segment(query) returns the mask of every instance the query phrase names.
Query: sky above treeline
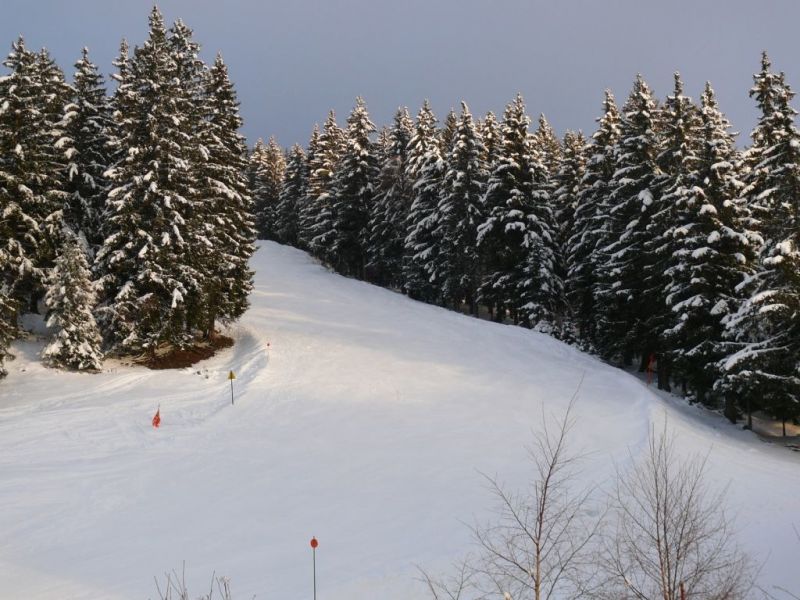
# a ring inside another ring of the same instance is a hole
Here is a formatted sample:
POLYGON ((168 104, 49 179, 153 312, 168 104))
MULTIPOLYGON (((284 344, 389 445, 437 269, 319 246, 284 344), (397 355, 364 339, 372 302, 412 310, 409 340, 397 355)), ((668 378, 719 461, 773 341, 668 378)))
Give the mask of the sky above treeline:
MULTIPOLYGON (((321 123, 331 108, 343 123, 357 95, 364 96, 376 124, 389 123, 398 105, 407 105, 415 115, 424 98, 429 99, 440 118, 465 99, 475 115, 491 110, 500 115, 506 103, 521 91, 533 118, 543 112, 559 134, 570 128, 592 133, 606 87, 612 89, 621 105, 637 72, 642 73, 661 99, 671 91, 674 71, 681 71, 688 95, 698 98, 706 79, 712 82, 721 105, 745 143, 758 114, 748 92, 763 49, 768 51, 776 69, 784 71, 790 84, 800 91, 800 3, 796 0, 674 0, 663 2, 638 0, 163 0, 158 3, 169 24, 180 17, 194 30, 204 58, 210 62, 218 50, 223 54, 239 94, 248 142, 274 135, 281 144, 305 143, 315 122, 321 123)), ((138 0, 3 0, 0 40, 7 48, 22 33, 29 48, 48 47, 70 79, 81 48, 88 45, 92 58, 108 76, 121 39, 140 45, 147 35, 147 17, 153 2, 138 0)))

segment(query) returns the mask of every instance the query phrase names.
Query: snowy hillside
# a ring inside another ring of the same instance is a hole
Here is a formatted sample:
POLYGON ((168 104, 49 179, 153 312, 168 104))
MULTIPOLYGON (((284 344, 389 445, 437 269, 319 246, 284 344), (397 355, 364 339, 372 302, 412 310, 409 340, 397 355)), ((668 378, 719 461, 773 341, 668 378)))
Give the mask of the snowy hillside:
POLYGON ((492 501, 477 471, 495 474, 510 485, 524 485, 529 469, 524 448, 544 409, 559 415, 585 373, 577 407, 576 444, 591 453, 583 473, 601 485, 617 463, 643 446, 651 423, 667 414, 683 451, 710 452, 709 469, 716 485, 730 484, 729 505, 738 512, 743 544, 764 563, 762 581, 800 591, 800 547, 789 524, 800 525, 800 455, 764 443, 716 418, 652 393, 642 382, 556 341, 524 329, 480 321, 406 299, 401 295, 328 273, 300 251, 264 242, 253 262, 257 272, 251 310, 232 331, 237 345, 192 369, 155 371, 109 363, 99 376, 70 374, 44 369, 37 358, 41 343, 16 343, 8 378, 0 384, 0 598, 53 599, 142 599, 156 596, 152 578, 186 561, 188 582, 196 595, 207 589, 212 570, 231 577, 235 597, 288 600, 311 597, 311 535, 321 540, 317 555, 319 597, 328 600, 423 598, 414 564, 441 571, 468 550, 469 533, 461 522, 486 513, 492 501), (235 371, 235 406, 229 402, 228 369, 235 371), (162 426, 153 430, 149 421, 160 403, 162 426))

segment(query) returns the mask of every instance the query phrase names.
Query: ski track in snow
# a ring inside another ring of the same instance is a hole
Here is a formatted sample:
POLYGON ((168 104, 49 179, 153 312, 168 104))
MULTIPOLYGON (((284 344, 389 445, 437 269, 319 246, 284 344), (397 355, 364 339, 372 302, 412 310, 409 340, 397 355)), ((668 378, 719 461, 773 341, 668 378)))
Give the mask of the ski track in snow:
POLYGON ((264 241, 252 262, 257 272, 251 310, 230 332, 237 344, 190 369, 157 372, 110 362, 99 376, 49 371, 37 361, 42 342, 18 342, 7 380, 0 384, 0 599, 156 599, 153 577, 185 564, 192 597, 207 590, 212 571, 231 577, 235 598, 307 598, 311 590, 310 537, 321 540, 316 563, 320 596, 329 600, 425 598, 414 565, 442 571, 469 550, 470 535, 463 522, 488 516, 493 502, 479 473, 492 474, 516 489, 525 485, 530 471, 525 448, 544 414, 560 416, 583 376, 572 443, 588 453, 581 477, 601 486, 645 446, 650 426, 661 426, 666 415, 682 451, 707 454, 713 485, 729 485, 727 497, 738 518, 742 543, 763 561, 762 581, 800 591, 800 547, 790 523, 800 526, 800 455, 762 442, 717 417, 648 388, 643 382, 544 335, 478 320, 409 300, 396 293, 330 274, 300 251, 264 241), (163 426, 155 431, 149 421, 160 403, 163 426), (235 406, 230 405, 229 369, 235 371, 235 406))

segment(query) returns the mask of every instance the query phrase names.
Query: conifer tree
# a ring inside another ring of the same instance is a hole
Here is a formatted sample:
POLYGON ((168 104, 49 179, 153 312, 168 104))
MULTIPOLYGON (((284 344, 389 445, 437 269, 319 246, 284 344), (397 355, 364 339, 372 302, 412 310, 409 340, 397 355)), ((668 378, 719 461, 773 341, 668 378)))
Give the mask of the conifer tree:
POLYGON ((671 324, 665 335, 675 376, 683 380, 698 401, 711 403, 709 393, 717 376, 716 364, 724 355, 723 322, 737 307, 736 288, 752 272, 755 252, 760 242, 759 236, 749 229, 748 213, 740 196, 743 186, 737 171, 739 160, 728 121, 720 111, 710 84, 706 84, 702 97, 699 148, 691 164, 692 170, 676 179, 676 185, 670 193, 675 197, 675 223, 668 233, 671 255, 667 270, 666 302, 671 311, 671 324))
POLYGON ((112 111, 102 77, 95 64, 90 61, 87 48, 83 48, 81 59, 76 62, 72 98, 65 108, 61 126, 65 136, 58 144, 65 149, 67 164, 65 187, 68 196, 64 212, 64 222, 75 234, 85 239, 94 251, 103 241, 101 228, 108 186, 105 172, 111 164, 112 111))
POLYGON ((566 281, 568 268, 567 264, 568 242, 575 233, 576 216, 585 173, 587 144, 586 140, 581 132, 566 131, 562 145, 563 149, 558 169, 553 179, 553 188, 554 206, 556 213, 556 225, 558 260, 558 274, 562 281, 566 281))
POLYGON ((399 287, 402 283, 402 264, 407 215, 410 208, 412 193, 411 182, 408 175, 408 146, 414 132, 414 125, 407 108, 401 107, 395 114, 393 127, 388 131, 388 147, 380 168, 375 201, 369 225, 369 232, 367 276, 370 281, 389 287, 399 287))
POLYGON ((646 346, 648 341, 644 324, 653 306, 643 300, 646 270, 651 263, 644 246, 648 238, 648 227, 655 208, 654 186, 660 171, 656 162, 659 150, 659 141, 656 134, 656 104, 650 89, 641 76, 637 76, 633 88, 623 109, 620 124, 620 135, 614 151, 615 169, 609 188, 609 206, 604 229, 604 236, 608 243, 597 250, 604 259, 599 266, 599 280, 596 288, 597 348, 607 358, 618 357, 627 365, 637 354, 645 363, 653 349, 646 346))
POLYGON ((4 293, 0 291, 0 380, 7 375, 7 371, 4 366, 5 361, 11 356, 9 350, 10 344, 17 334, 17 329, 15 325, 16 315, 17 311, 13 301, 4 293))
POLYGON ((431 303, 439 301, 440 295, 437 283, 433 279, 438 242, 435 233, 438 223, 438 204, 445 167, 436 133, 436 118, 426 99, 418 114, 414 132, 408 147, 408 175, 413 189, 411 206, 408 213, 406 224, 407 234, 404 241, 403 271, 405 291, 411 298, 431 303))
POLYGON ((458 127, 459 119, 455 111, 451 108, 444 120, 443 126, 439 132, 439 136, 440 152, 443 157, 448 155, 452 147, 458 127))
POLYGON ((307 165, 306 156, 301 146, 295 144, 290 152, 283 186, 279 198, 276 214, 275 232, 277 240, 284 244, 296 245, 298 241, 299 209, 307 193, 307 165))
POLYGON ((348 119, 345 150, 337 164, 332 185, 333 222, 334 240, 331 248, 334 266, 338 272, 364 279, 367 259, 367 246, 369 235, 369 219, 375 199, 375 186, 377 178, 377 160, 370 136, 375 130, 374 124, 370 121, 364 101, 359 97, 348 119))
MULTIPOLYGON (((14 301, 10 298, 6 292, 6 287, 0 279, 0 379, 6 376, 7 372, 4 367, 4 362, 11 357, 9 349, 11 342, 18 334, 17 321, 17 308, 14 301)), ((5 272, 8 268, 7 262, 8 258, 4 251, 0 248, 0 273, 5 272)))
POLYGON ((800 176, 800 134, 794 124, 797 113, 790 103, 795 94, 786 83, 783 73, 772 73, 769 57, 763 54, 761 72, 754 77, 755 83, 750 95, 756 98, 761 114, 752 136, 753 146, 748 157, 752 166, 747 193, 750 208, 759 219, 764 240, 755 275, 745 286, 751 294, 727 321, 728 334, 739 346, 733 354, 722 361, 723 376, 717 387, 720 392, 734 397, 742 403, 749 414, 756 408, 761 408, 777 418, 785 420, 800 416, 800 298, 800 176))
POLYGON ((672 312, 665 299, 664 291, 669 284, 668 275, 671 269, 684 269, 681 241, 694 217, 686 209, 689 196, 695 193, 698 183, 698 153, 700 146, 701 124, 699 108, 684 94, 682 79, 677 71, 674 75, 674 91, 667 98, 659 113, 660 148, 656 161, 660 170, 653 184, 653 200, 651 216, 643 242, 646 265, 643 269, 644 285, 641 294, 642 304, 648 308, 642 315, 641 344, 657 357, 659 389, 670 390, 673 356, 664 332, 674 324, 672 312))
POLYGON ((315 124, 305 153, 306 159, 305 172, 306 170, 306 186, 305 195, 298 204, 298 218, 297 247, 312 252, 311 244, 314 234, 314 227, 317 219, 316 210, 316 204, 312 200, 309 189, 309 182, 311 174, 312 165, 315 161, 319 151, 320 135, 319 126, 315 124))
POLYGON ((184 259, 192 254, 196 222, 192 217, 195 208, 196 190, 194 180, 198 173, 196 144, 186 140, 200 131, 189 131, 195 116, 183 111, 185 94, 161 14, 155 7, 150 16, 150 30, 148 40, 136 50, 128 65, 119 101, 127 110, 115 112, 120 147, 127 148, 127 153, 120 154, 116 164, 107 172, 113 187, 108 196, 107 208, 109 233, 97 255, 105 296, 102 312, 102 326, 115 351, 123 352, 154 351, 164 341, 181 348, 193 340, 193 316, 187 309, 187 297, 202 287, 203 272, 184 259))
POLYGON ((312 228, 311 249, 315 256, 329 263, 334 263, 335 223, 336 218, 333 193, 334 176, 345 151, 346 143, 346 135, 336 122, 335 113, 331 110, 318 140, 317 148, 313 152, 309 152, 309 189, 306 203, 315 216, 312 228))
POLYGON ((262 239, 277 239, 275 231, 276 213, 280 193, 284 180, 286 168, 286 160, 283 150, 271 136, 266 146, 261 139, 257 141, 250 159, 251 186, 258 236, 262 239))
POLYGON ((61 211, 64 199, 60 177, 64 166, 63 154, 55 148, 61 132, 56 128, 67 89, 62 75, 45 51, 37 54, 28 50, 21 38, 12 45, 12 50, 4 64, 11 71, 0 83, 0 235, 0 249, 6 253, 6 270, 1 274, 8 294, 20 311, 28 308, 36 313, 36 304, 42 293, 45 271, 52 263, 54 246, 61 231, 61 211))
POLYGON ((96 297, 85 253, 75 239, 68 239, 63 245, 54 267, 50 272, 45 301, 47 308, 47 325, 55 330, 53 337, 42 352, 43 359, 50 365, 79 371, 99 371, 102 364, 101 336, 93 315, 96 297))
POLYGON ((538 151, 540 159, 544 164, 549 175, 553 176, 557 173, 559 168, 563 149, 559 139, 547 120, 544 114, 540 114, 536 132, 532 134, 534 147, 538 151))
POLYGON ((532 325, 548 317, 547 313, 555 304, 554 300, 558 286, 552 278, 555 274, 555 238, 548 180, 546 170, 533 146, 528 130, 530 119, 526 114, 523 98, 519 95, 506 108, 502 125, 502 147, 500 156, 490 176, 483 202, 484 221, 478 229, 478 242, 484 262, 484 274, 479 291, 479 300, 493 310, 498 321, 508 314, 514 322, 532 325))
POLYGON ((574 212, 574 225, 566 245, 567 283, 567 298, 581 338, 593 342, 595 338, 595 292, 598 266, 607 259, 598 251, 612 242, 605 228, 609 214, 608 198, 610 185, 615 168, 614 151, 619 135, 620 117, 613 94, 606 89, 603 105, 603 115, 597 119, 599 125, 587 150, 585 171, 574 212))
POLYGON ((479 131, 484 145, 485 151, 484 161, 490 172, 495 167, 502 145, 502 136, 499 124, 494 113, 489 111, 480 125, 479 131))
POLYGON ((249 194, 247 175, 248 164, 246 143, 239 131, 242 125, 237 96, 222 57, 218 55, 204 79, 204 116, 205 126, 203 138, 206 159, 203 165, 203 193, 206 218, 196 223, 198 247, 202 249, 201 259, 204 287, 195 298, 190 299, 200 327, 206 337, 213 335, 216 320, 228 323, 240 317, 249 306, 248 298, 253 286, 253 273, 248 263, 255 250, 256 233, 252 198, 249 194))
POLYGON ((463 301, 468 304, 471 312, 477 314, 477 290, 479 283, 479 272, 477 238, 477 229, 482 223, 482 199, 488 177, 488 173, 484 159, 486 152, 466 103, 462 102, 462 110, 446 161, 446 167, 438 208, 438 223, 434 234, 439 242, 435 263, 434 278, 439 284, 443 304, 458 309, 463 301))

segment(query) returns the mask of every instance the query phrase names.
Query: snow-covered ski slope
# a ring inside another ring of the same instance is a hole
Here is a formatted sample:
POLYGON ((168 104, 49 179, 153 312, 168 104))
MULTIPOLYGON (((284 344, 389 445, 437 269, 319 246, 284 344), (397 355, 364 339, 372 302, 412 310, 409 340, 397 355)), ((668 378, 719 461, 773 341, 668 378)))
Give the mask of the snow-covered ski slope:
POLYGON ((478 471, 496 475, 511 486, 524 486, 530 470, 525 448, 544 411, 560 416, 582 377, 573 443, 591 453, 584 465, 584 479, 603 485, 613 469, 643 448, 650 425, 667 417, 683 451, 709 453, 709 470, 716 485, 729 485, 729 507, 738 513, 742 543, 764 562, 762 581, 800 591, 800 548, 790 524, 800 525, 800 455, 762 442, 721 420, 652 393, 641 381, 556 341, 525 329, 488 323, 409 300, 398 294, 331 274, 300 251, 265 242, 252 262, 257 272, 251 310, 233 330, 236 346, 191 369, 164 372, 110 364, 101 375, 78 375, 44 369, 36 358, 42 344, 18 342, 8 378, 0 384, 0 599, 155 599, 153 576, 185 564, 193 597, 207 590, 212 571, 231 577, 235 598, 294 600, 311 597, 311 536, 316 535, 319 598, 329 600, 424 598, 414 565, 440 571, 469 550, 469 533, 462 522, 486 516, 493 502, 478 471), (231 407, 227 373, 234 370, 236 403, 231 407), (162 427, 155 431, 149 421, 160 403, 162 427))

